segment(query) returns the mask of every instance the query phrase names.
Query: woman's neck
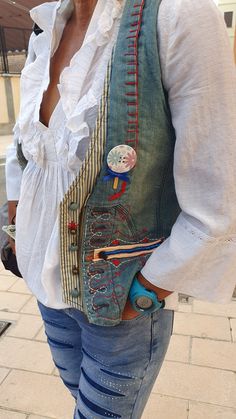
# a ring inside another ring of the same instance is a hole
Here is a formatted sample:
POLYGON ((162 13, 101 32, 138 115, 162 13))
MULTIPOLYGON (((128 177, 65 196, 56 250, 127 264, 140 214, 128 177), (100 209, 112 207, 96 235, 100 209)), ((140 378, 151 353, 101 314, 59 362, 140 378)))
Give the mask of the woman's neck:
POLYGON ((74 10, 72 15, 72 19, 76 21, 87 21, 92 15, 98 0, 73 0, 74 6, 74 10))

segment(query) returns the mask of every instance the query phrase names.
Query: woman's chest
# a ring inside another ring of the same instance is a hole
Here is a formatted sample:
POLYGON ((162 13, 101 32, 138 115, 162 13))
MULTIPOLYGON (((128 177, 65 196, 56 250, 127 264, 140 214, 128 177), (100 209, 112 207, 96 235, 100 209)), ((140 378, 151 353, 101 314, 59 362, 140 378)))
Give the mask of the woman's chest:
POLYGON ((51 116, 58 102, 60 97, 58 89, 58 85, 60 82, 60 77, 64 69, 70 65, 71 60, 75 54, 79 51, 82 46, 86 33, 86 27, 83 27, 79 30, 69 24, 65 28, 62 37, 58 46, 54 54, 50 60, 49 71, 49 83, 45 92, 44 92, 40 108, 40 121, 46 126, 48 126, 50 121, 51 116))

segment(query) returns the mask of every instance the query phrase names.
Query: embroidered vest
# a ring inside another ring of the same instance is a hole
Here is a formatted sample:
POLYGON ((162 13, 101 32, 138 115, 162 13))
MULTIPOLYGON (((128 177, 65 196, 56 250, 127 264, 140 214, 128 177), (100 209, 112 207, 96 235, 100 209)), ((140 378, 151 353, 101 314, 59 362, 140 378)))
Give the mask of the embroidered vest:
POLYGON ((175 137, 166 95, 162 83, 157 37, 157 21, 158 11, 161 0, 127 0, 122 18, 114 55, 108 69, 105 85, 96 125, 87 154, 80 173, 65 196, 60 208, 61 264, 63 298, 66 303, 84 311, 91 323, 106 326, 117 325, 120 321, 134 275, 143 267, 151 253, 170 233, 172 227, 180 211, 175 192, 173 173, 173 155, 175 143, 175 137))

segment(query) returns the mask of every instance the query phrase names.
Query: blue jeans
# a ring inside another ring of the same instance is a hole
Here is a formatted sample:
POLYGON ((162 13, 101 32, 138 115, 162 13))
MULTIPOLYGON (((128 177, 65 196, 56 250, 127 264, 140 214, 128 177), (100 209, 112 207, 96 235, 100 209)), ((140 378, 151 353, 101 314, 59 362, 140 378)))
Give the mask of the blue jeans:
POLYGON ((112 327, 105 327, 89 324, 84 314, 75 308, 60 310, 48 308, 39 303, 39 307, 44 321, 46 334, 54 362, 59 371, 62 380, 76 400, 74 419, 95 419, 108 418, 137 419, 141 417, 152 388, 161 367, 171 336, 173 324, 173 311, 161 309, 153 314, 140 316, 132 320, 122 321, 119 325, 112 327))

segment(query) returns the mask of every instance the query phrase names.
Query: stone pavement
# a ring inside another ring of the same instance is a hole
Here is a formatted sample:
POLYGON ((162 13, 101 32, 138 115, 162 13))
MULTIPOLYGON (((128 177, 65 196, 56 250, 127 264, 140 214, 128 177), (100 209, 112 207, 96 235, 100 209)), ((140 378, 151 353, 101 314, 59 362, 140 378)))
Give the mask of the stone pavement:
MULTIPOLYGON (((142 419, 236 419, 236 300, 227 305, 218 305, 191 299, 189 303, 180 303, 179 311, 175 313, 174 331, 165 360, 142 419)), ((61 382, 50 356, 37 306, 34 298, 26 287, 23 281, 7 273, 0 264, 0 321, 10 321, 11 325, 0 339, 0 419, 72 419, 73 400, 61 382)))

